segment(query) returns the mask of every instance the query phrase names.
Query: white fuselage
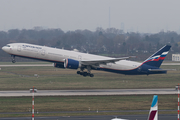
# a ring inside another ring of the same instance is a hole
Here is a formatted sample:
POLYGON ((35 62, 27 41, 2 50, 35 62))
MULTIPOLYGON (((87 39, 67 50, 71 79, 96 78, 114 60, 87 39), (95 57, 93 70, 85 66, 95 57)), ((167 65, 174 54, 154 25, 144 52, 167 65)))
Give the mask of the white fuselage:
MULTIPOLYGON (((73 51, 66 50, 62 49, 54 48, 43 46, 36 45, 32 44, 22 43, 14 43, 10 44, 7 44, 11 47, 6 47, 6 46, 2 48, 3 50, 12 55, 23 57, 48 61, 56 63, 57 62, 64 62, 65 59, 72 59, 80 61, 87 60, 97 60, 112 59, 109 57, 107 57, 84 53, 73 51)), ((131 70, 136 68, 140 66, 142 64, 140 63, 127 60, 120 60, 120 61, 113 63, 109 63, 106 65, 100 65, 100 68, 104 68, 116 70, 131 70)))

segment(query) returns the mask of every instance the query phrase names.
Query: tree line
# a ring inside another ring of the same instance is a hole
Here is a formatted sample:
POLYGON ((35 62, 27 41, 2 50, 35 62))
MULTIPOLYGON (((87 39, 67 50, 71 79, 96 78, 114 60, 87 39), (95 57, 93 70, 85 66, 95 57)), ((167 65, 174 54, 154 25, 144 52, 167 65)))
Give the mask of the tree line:
MULTIPOLYGON (((1 47, 9 43, 17 43, 19 42, 35 44, 39 45, 43 45, 51 47, 61 48, 69 50, 77 49, 81 52, 88 53, 103 55, 114 57, 129 56, 134 55, 139 57, 135 59, 137 60, 142 60, 144 59, 162 47, 163 45, 170 44, 172 47, 167 59, 171 59, 171 54, 174 53, 179 53, 180 51, 180 35, 173 31, 164 32, 164 31, 155 34, 143 33, 137 33, 133 32, 129 33, 125 33, 124 31, 114 28, 109 28, 105 29, 98 27, 95 31, 85 30, 80 30, 70 31, 64 32, 63 30, 59 29, 41 29, 37 28, 31 29, 21 29, 23 30, 16 29, 12 29, 7 31, 0 31, 0 43, 1 41, 0 47, 1 47)), ((1 50, 0 53, 1 54, 0 59, 2 61, 7 60, 8 55, 1 50)))

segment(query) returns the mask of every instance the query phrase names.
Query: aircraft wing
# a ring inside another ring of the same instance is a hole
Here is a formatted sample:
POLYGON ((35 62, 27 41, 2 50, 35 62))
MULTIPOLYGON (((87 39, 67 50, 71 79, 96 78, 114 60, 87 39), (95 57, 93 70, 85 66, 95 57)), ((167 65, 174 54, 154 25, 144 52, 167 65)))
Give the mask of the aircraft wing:
POLYGON ((108 63, 114 63, 120 60, 122 60, 134 57, 136 56, 130 56, 128 57, 114 58, 107 59, 103 60, 85 60, 81 61, 81 64, 86 65, 92 65, 99 66, 101 64, 105 64, 106 65, 108 63))

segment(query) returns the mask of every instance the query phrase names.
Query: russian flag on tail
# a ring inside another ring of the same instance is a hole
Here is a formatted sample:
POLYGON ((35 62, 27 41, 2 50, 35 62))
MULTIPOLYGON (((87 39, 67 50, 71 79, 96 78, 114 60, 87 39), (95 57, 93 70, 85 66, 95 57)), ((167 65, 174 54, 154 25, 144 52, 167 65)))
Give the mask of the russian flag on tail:
POLYGON ((145 64, 152 66, 160 68, 158 67, 160 67, 162 63, 169 51, 171 47, 170 45, 166 45, 163 47, 158 51, 152 55, 142 63, 145 64))

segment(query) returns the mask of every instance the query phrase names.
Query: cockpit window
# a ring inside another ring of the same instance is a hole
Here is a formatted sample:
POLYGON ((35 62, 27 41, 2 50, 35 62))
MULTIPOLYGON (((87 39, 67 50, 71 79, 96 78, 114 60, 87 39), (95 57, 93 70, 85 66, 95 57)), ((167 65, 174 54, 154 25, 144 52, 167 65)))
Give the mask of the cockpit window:
POLYGON ((10 45, 6 45, 6 47, 10 47, 10 45))

